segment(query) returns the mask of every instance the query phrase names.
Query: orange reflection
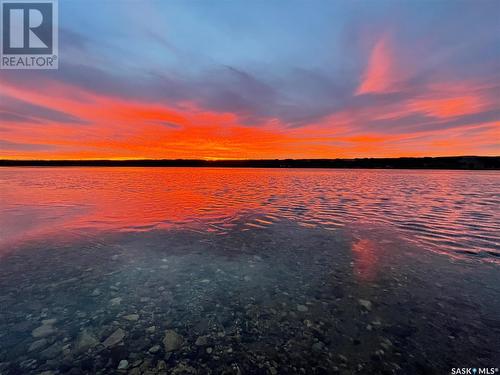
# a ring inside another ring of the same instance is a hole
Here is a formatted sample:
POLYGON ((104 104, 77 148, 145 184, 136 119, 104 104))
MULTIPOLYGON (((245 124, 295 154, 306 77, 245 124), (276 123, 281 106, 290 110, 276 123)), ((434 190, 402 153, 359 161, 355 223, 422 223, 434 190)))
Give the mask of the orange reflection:
MULTIPOLYGON (((440 250, 486 249, 495 252, 499 229, 493 224, 498 215, 494 201, 484 204, 498 185, 498 174, 488 172, 426 171, 287 169, 227 168, 0 168, 0 247, 6 249, 16 241, 39 235, 45 238, 62 233, 82 233, 79 231, 143 231, 158 228, 177 228, 208 231, 224 234, 230 231, 264 227, 287 219, 306 227, 314 226, 331 229, 355 223, 385 223, 402 229, 408 236, 440 250), (478 243, 476 230, 479 226, 485 242, 478 243)), ((362 232, 354 232, 353 249, 354 270, 361 280, 370 280, 376 277, 379 269, 378 262, 389 251, 383 239, 379 240, 372 228, 362 232)))
POLYGON ((375 242, 369 239, 358 239, 352 246, 354 257, 354 273, 360 280, 365 281, 372 281, 376 278, 377 274, 377 268, 378 258, 376 252, 376 246, 375 242))
POLYGON ((69 229, 116 230, 129 230, 136 231, 174 227, 178 225, 185 227, 197 227, 197 223, 216 222, 222 228, 231 220, 236 220, 249 211, 258 211, 260 201, 235 197, 223 199, 230 189, 236 189, 235 194, 244 186, 246 177, 244 170, 218 169, 197 170, 181 168, 77 168, 73 169, 57 168, 2 169, 2 178, 8 179, 11 183, 3 185, 0 200, 0 244, 69 229))

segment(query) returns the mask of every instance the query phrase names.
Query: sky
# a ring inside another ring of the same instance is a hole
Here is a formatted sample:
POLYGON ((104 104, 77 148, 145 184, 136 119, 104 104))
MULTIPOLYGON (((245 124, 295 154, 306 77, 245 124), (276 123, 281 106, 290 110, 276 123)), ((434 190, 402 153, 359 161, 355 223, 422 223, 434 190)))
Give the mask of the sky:
POLYGON ((23 159, 115 159, 168 158, 213 159, 399 157, 410 156, 500 155, 500 1, 420 0, 324 1, 318 0, 256 1, 196 0, 141 1, 125 0, 59 0, 59 70, 0 70, 0 158, 23 159))

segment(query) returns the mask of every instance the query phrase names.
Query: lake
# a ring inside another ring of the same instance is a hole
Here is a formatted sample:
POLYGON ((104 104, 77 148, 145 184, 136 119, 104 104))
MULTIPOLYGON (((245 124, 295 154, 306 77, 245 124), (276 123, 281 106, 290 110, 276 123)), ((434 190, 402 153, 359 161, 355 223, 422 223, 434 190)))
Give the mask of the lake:
POLYGON ((500 171, 487 171, 170 168, 77 168, 0 168, 0 374, 114 373, 217 374, 392 374, 446 374, 458 367, 499 367, 500 350, 500 171))

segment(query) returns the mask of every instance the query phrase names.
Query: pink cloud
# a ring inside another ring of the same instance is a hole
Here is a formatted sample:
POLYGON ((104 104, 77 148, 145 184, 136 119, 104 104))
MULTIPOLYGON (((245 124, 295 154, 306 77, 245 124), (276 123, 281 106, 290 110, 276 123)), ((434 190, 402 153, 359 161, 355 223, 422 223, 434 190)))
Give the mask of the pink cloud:
POLYGON ((389 37, 385 35, 378 40, 371 52, 367 66, 363 75, 361 83, 356 91, 356 95, 371 93, 383 93, 392 91, 394 86, 396 69, 394 61, 392 48, 389 37))

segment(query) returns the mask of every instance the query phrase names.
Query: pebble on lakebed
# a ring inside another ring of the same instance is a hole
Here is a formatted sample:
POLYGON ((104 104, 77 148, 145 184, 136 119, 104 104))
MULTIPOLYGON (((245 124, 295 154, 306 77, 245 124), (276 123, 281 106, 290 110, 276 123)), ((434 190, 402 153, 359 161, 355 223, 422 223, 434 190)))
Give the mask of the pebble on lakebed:
POLYGON ((164 336, 163 342, 165 349, 166 352, 170 352, 175 351, 181 348, 183 344, 184 340, 183 337, 172 330, 167 330, 165 333, 165 338, 164 336))
POLYGON ((129 362, 126 360, 121 360, 119 363, 118 367, 116 368, 119 370, 126 370, 129 366, 129 362))
POLYGON ((95 336, 88 332, 89 331, 84 330, 78 336, 75 348, 78 352, 83 352, 89 349, 96 347, 99 343, 99 342, 95 336))
POLYGON ((131 314, 123 316, 123 319, 125 319, 129 321, 138 321, 139 319, 139 315, 137 314, 131 314))
POLYGON ((153 354, 154 354, 158 353, 161 349, 160 345, 155 345, 149 349, 149 352, 153 354))
POLYGON ((371 301, 363 299, 359 299, 358 301, 360 305, 361 306, 368 311, 371 311, 372 309, 372 305, 371 301))
POLYGON ((297 310, 300 312, 306 312, 308 311, 308 307, 304 305, 297 305, 297 310))
POLYGON ((104 347, 111 347, 115 346, 121 342, 124 338, 125 336, 125 332, 123 329, 119 328, 111 334, 103 343, 104 347))
POLYGON ((42 321, 42 326, 41 326, 37 328, 32 331, 32 336, 35 338, 39 338, 46 337, 52 335, 56 333, 56 329, 52 326, 56 321, 56 319, 50 319, 42 321))
POLYGON ((195 344, 197 346, 204 346, 208 345, 208 337, 206 336, 201 336, 197 338, 195 344))

